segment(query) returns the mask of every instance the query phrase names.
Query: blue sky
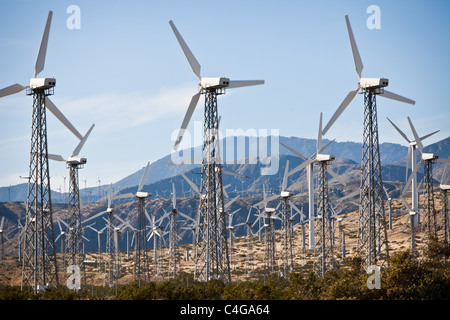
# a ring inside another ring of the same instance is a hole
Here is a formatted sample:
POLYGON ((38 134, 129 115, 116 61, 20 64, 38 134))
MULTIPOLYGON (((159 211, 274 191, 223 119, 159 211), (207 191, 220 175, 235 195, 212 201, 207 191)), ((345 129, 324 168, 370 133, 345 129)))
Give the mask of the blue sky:
MULTIPOLYGON (((415 100, 415 106, 382 98, 377 99, 380 142, 405 143, 387 120, 387 116, 412 138, 406 118, 410 116, 420 136, 438 129, 439 133, 426 141, 425 145, 450 137, 450 113, 445 95, 448 89, 450 65, 450 22, 448 18, 450 1, 366 1, 362 0, 320 1, 98 1, 40 1, 0 0, 0 89, 15 83, 27 84, 32 74, 48 11, 53 11, 45 68, 39 77, 56 77, 57 83, 52 100, 83 135, 92 123, 96 125, 80 155, 88 158, 88 163, 80 172, 80 180, 87 180, 86 186, 96 186, 99 178, 105 184, 116 181, 172 152, 172 135, 180 126, 191 97, 197 90, 198 79, 192 71, 168 23, 173 21, 201 65, 203 77, 225 76, 234 79, 265 79, 265 85, 228 90, 226 95, 218 97, 222 129, 279 129, 280 135, 316 138, 319 115, 322 111, 325 125, 348 92, 356 88, 358 80, 354 65, 344 17, 348 13, 364 66, 363 77, 389 77, 389 90, 415 100), (71 4, 80 7, 80 29, 69 29, 65 23, 71 15, 65 11, 71 4), (369 29, 366 23, 371 15, 365 11, 371 4, 380 7, 380 29, 369 29)), ((32 98, 22 92, 0 100, 0 187, 25 182, 18 177, 28 175, 32 98)), ((362 142, 363 96, 358 95, 326 135, 329 140, 362 142)), ((52 114, 48 113, 48 130, 49 152, 68 157, 79 141, 52 114)), ((50 162, 52 189, 63 188, 63 177, 69 173, 63 163, 50 162)), ((194 121, 201 121, 203 117, 203 98, 201 98, 188 129, 192 130, 194 121)))

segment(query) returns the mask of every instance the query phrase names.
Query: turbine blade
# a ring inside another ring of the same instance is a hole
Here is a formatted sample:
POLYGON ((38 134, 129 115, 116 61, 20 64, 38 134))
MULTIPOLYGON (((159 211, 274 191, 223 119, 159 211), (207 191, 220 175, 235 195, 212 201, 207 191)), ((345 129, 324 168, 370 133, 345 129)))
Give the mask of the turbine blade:
POLYGON ((0 98, 6 96, 14 94, 19 92, 27 88, 29 86, 23 86, 17 83, 10 86, 4 88, 0 90, 0 98))
POLYGON ((383 90, 383 92, 379 94, 380 96, 391 99, 407 103, 415 105, 415 101, 413 100, 399 95, 386 90, 383 90))
POLYGON ((231 204, 237 200, 240 196, 239 195, 237 196, 230 201, 228 202, 224 205, 224 209, 227 209, 230 205, 231 207, 231 204))
POLYGON ((387 117, 388 120, 400 134, 408 143, 412 143, 411 142, 407 137, 405 133, 401 130, 387 117))
POLYGON ((184 175, 184 173, 181 173, 181 174, 183 177, 188 183, 195 192, 200 195, 199 189, 197 187, 191 180, 184 175))
POLYGON ((436 130, 438 131, 435 131, 422 137, 420 137, 421 142, 422 141, 427 138, 435 134, 441 130, 436 130))
POLYGON ((200 65, 191 51, 187 45, 179 32, 172 21, 171 19, 169 23, 181 47, 193 71, 197 76, 200 80, 201 78, 200 72, 201 68, 201 66, 200 65))
POLYGON ((439 158, 434 160, 437 162, 446 163, 450 163, 450 158, 439 158))
POLYGON ((179 143, 180 144, 183 137, 185 131, 195 109, 199 99, 201 92, 200 90, 198 93, 193 96, 189 105, 188 109, 186 113, 180 129, 178 135, 177 139, 175 143, 174 148, 175 152, 178 148, 179 143))
POLYGON ((405 194, 411 183, 412 179, 416 174, 422 163, 422 160, 415 165, 415 166, 413 171, 407 181, 403 190, 401 194, 401 198, 405 194))
POLYGON ((269 202, 278 198, 279 196, 280 195, 276 194, 274 195, 273 195, 253 205, 255 207, 265 204, 269 202))
POLYGON ((46 108, 52 112, 65 126, 81 140, 83 139, 83 137, 62 113, 46 95, 45 100, 45 102, 46 108))
POLYGON ((321 147, 322 149, 322 117, 323 115, 321 111, 320 116, 319 127, 318 134, 316 150, 317 154, 320 153, 321 147))
POLYGON ((42 39, 41 42, 37 58, 35 65, 35 70, 34 75, 35 79, 39 73, 44 69, 47 46, 50 28, 53 11, 49 11, 49 12, 42 39))
POLYGON ((412 210, 411 208, 404 198, 402 196, 400 197, 405 206, 410 213, 412 210))
POLYGON ((250 86, 259 85, 263 84, 266 82, 263 80, 230 80, 227 88, 234 88, 250 86))
POLYGON ((94 123, 90 128, 86 134, 80 142, 74 151, 73 150, 72 156, 77 156, 81 150, 90 134, 93 129, 95 125, 94 123))
POLYGON ((350 91, 346 97, 336 111, 323 130, 322 135, 325 135, 326 133, 350 103, 353 100, 357 93, 359 89, 359 84, 357 89, 353 91, 350 91))
POLYGON ((250 208, 247 216, 246 223, 248 222, 250 215, 252 207, 250 205, 250 208))
POLYGON ((63 225, 65 225, 68 229, 69 227, 68 223, 61 219, 59 219, 61 223, 62 221, 63 225))
POLYGON ((148 213, 146 209, 147 208, 144 208, 144 212, 146 217, 147 217, 147 219, 153 228, 153 222, 148 213))
POLYGON ((222 170, 221 170, 223 174, 225 174, 239 177, 246 178, 250 178, 247 176, 235 173, 230 171, 224 170, 222 166, 221 169, 222 167, 222 170))
POLYGON ((83 223, 85 223, 98 217, 107 212, 105 211, 101 211, 103 212, 100 212, 89 218, 84 220, 83 223))
POLYGON ((282 191, 284 191, 287 187, 287 181, 289 169, 289 160, 287 160, 286 163, 285 170, 282 183, 282 191))
POLYGON ((196 222, 195 219, 194 219, 183 213, 178 211, 178 215, 179 214, 185 218, 190 220, 194 222, 196 222))
POLYGON ((293 153, 297 156, 304 160, 305 161, 307 161, 307 159, 299 153, 293 149, 280 142, 280 144, 293 153))
POLYGON ((288 173, 288 176, 290 176, 301 170, 310 164, 315 160, 313 159, 308 159, 308 160, 304 162, 288 173))
POLYGON ((113 197, 113 200, 122 199, 131 198, 135 196, 135 195, 131 193, 128 193, 124 194, 116 196, 113 197))
POLYGON ((148 162, 145 169, 142 177, 137 191, 141 191, 144 185, 148 169, 149 165, 149 162, 148 162))
POLYGON ((413 125, 409 117, 407 117, 412 131, 415 139, 415 141, 418 147, 420 152, 423 153, 423 145, 413 125))
POLYGON ((337 200, 339 202, 340 202, 346 199, 351 198, 355 196, 360 194, 360 190, 358 190, 360 189, 356 190, 337 200))
POLYGON ((66 160, 60 155, 51 154, 47 154, 48 159, 55 160, 53 161, 58 161, 65 162, 66 160))
POLYGON ((174 183, 172 183, 172 190, 173 188, 172 195, 172 201, 173 207, 175 210, 176 206, 176 192, 174 183))
POLYGON ((306 217, 303 213, 292 201, 288 200, 289 205, 298 213, 299 213, 302 218, 303 219, 307 218, 306 217))
POLYGON ((345 17, 351 46, 355 67, 356 70, 359 76, 360 79, 363 68, 363 65, 359 52, 353 33, 348 16, 346 15, 345 17))
POLYGON ((346 186, 346 182, 343 180, 335 173, 330 169, 328 169, 328 173, 336 180, 341 184, 344 186, 346 186))
POLYGON ((330 145, 336 140, 334 139, 331 141, 321 149, 319 151, 319 155, 321 153, 330 145))
POLYGON ((409 146, 408 150, 406 167, 406 175, 405 182, 408 178, 409 164, 411 160, 410 161, 411 157, 411 148, 413 147, 409 146))

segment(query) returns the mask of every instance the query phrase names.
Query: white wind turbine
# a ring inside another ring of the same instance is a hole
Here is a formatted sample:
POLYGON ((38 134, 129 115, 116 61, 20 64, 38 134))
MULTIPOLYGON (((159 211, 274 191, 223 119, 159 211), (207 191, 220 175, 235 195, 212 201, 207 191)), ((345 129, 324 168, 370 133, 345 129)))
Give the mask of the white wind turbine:
MULTIPOLYGON (((416 164, 416 152, 418 144, 417 140, 409 140, 406 134, 388 118, 388 120, 394 127, 401 136, 405 139, 409 146, 408 151, 406 162, 406 181, 408 178, 409 164, 411 160, 411 170, 413 171, 416 164)), ((417 176, 417 172, 413 173, 415 173, 411 175, 411 197, 412 201, 411 205, 410 212, 418 212, 418 199, 417 176)), ((420 141, 422 141, 440 131, 441 130, 437 130, 420 138, 420 141)), ((418 221, 414 221, 414 225, 417 225, 418 221)), ((410 216, 409 215, 406 224, 407 224, 410 216)))
MULTIPOLYGON (((316 152, 307 159, 297 151, 291 148, 280 142, 280 144, 293 153, 297 156, 304 160, 304 162, 288 173, 288 177, 305 168, 307 168, 309 212, 309 249, 315 249, 315 242, 314 219, 315 216, 314 199, 313 167, 314 163, 322 161, 329 161, 334 159, 334 156, 330 155, 322 154, 322 153, 334 140, 330 141, 326 146, 322 147, 322 137, 323 133, 322 128, 322 113, 320 113, 320 117, 318 135, 316 147, 316 152)), ((330 170, 329 173, 338 179, 330 170)))
POLYGON ((387 232, 385 224, 383 188, 379 147, 378 121, 376 97, 379 96, 415 105, 415 101, 385 90, 389 83, 389 80, 385 78, 362 78, 363 64, 355 40, 348 16, 345 17, 348 33, 356 71, 358 75, 359 79, 356 90, 349 92, 341 104, 335 112, 323 130, 322 134, 325 134, 354 98, 361 88, 364 99, 363 122, 363 138, 361 168, 361 184, 360 182, 361 195, 360 199, 361 203, 360 219, 361 223, 358 242, 358 249, 363 250, 364 260, 364 264, 366 267, 373 264, 378 261, 383 264, 389 261, 389 252, 387 232))
POLYGON ((22 276, 25 286, 30 286, 35 291, 44 286, 57 284, 57 275, 56 256, 54 252, 53 219, 52 215, 51 198, 50 178, 47 154, 47 132, 46 109, 50 110, 62 123, 81 140, 82 136, 48 98, 52 93, 57 81, 53 78, 36 78, 44 68, 53 11, 49 11, 34 68, 34 76, 30 80, 28 85, 16 83, 0 90, 0 98, 14 94, 27 89, 27 94, 33 97, 30 159, 27 201, 27 218, 24 230, 24 238, 22 276), (41 237, 38 233, 51 235, 47 237, 42 236, 44 240, 36 244, 33 239, 41 237), (36 226, 31 228, 30 224, 35 222, 36 226), (43 252, 43 254, 36 253, 43 252))
MULTIPOLYGON (((408 179, 404 188, 401 194, 402 201, 410 212, 410 215, 415 217, 415 215, 418 211, 416 211, 412 208, 409 207, 404 199, 404 195, 409 188, 419 169, 422 164, 425 164, 425 176, 426 192, 427 220, 426 224, 428 227, 428 232, 431 233, 437 228, 437 224, 434 209, 433 181, 432 168, 432 163, 437 162, 450 163, 450 159, 443 158, 439 158, 438 154, 432 153, 423 153, 423 147, 422 140, 418 135, 409 117, 408 116, 408 121, 412 131, 420 153, 421 153, 421 160, 417 163, 414 164, 412 173, 408 179)), ((415 228, 412 226, 412 230, 415 228)), ((428 137, 428 135, 424 137, 428 137)))

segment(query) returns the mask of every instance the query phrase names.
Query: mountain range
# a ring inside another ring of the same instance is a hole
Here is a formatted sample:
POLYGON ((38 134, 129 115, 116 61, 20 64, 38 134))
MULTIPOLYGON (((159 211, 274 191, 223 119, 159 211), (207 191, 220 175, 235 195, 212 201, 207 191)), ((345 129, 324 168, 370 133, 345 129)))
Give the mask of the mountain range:
MULTIPOLYGON (((290 170, 301 164, 302 160, 281 145, 279 145, 279 170, 274 176, 260 176, 262 166, 259 161, 255 164, 250 164, 247 158, 234 161, 240 164, 224 164, 224 169, 249 177, 245 179, 224 175, 224 185, 231 184, 227 190, 235 191, 244 189, 256 192, 262 184, 258 181, 267 181, 269 185, 275 187, 283 175, 286 159, 290 158, 290 170)), ((182 195, 190 189, 180 175, 181 172, 188 172, 200 173, 201 163, 171 166, 172 156, 168 155, 148 165, 149 169, 145 182, 146 188, 151 189, 154 197, 161 197, 168 196, 172 188, 170 182, 174 182, 182 195)), ((406 157, 408 153, 408 148, 399 144, 387 143, 380 143, 380 154, 383 171, 383 180, 404 182, 406 175, 406 157)), ((333 163, 329 168, 338 174, 342 174, 352 166, 355 171, 361 163, 362 144, 355 142, 332 142, 324 153, 333 154, 339 161, 333 163)), ((316 140, 294 137, 279 137, 279 141, 308 158, 316 152, 316 140)), ((0 201, 4 202, 11 201, 25 201, 27 193, 27 183, 0 188, 0 201)), ((137 188, 145 168, 144 167, 137 171, 112 184, 113 189, 119 193, 132 192, 133 187, 137 188)), ((83 203, 92 202, 106 195, 109 190, 109 185, 105 184, 98 187, 80 189, 80 195, 83 203)), ((450 137, 449 137, 424 148, 424 152, 433 152, 444 158, 450 157, 450 137)), ((64 203, 68 196, 53 190, 52 197, 54 203, 64 203)), ((437 163, 434 167, 434 177, 441 178, 445 166, 437 163)), ((250 139, 246 136, 245 140, 248 151, 257 146, 251 144, 259 143, 258 139, 250 139)), ((200 175, 191 173, 190 178, 199 185, 200 181, 200 175)), ((201 148, 197 148, 185 151, 189 154, 201 154, 201 148)), ((323 145, 328 144, 329 140, 324 140, 323 145)), ((226 151, 226 143, 223 147, 226 151)))
MULTIPOLYGON (((251 209, 252 205, 262 200, 263 185, 268 196, 279 193, 286 166, 289 162, 289 171, 298 166, 304 161, 280 145, 279 152, 276 158, 279 165, 278 171, 272 175, 261 175, 261 170, 267 166, 261 162, 251 163, 247 160, 234 164, 224 164, 224 170, 242 175, 238 177, 223 173, 223 184, 225 191, 225 202, 233 201, 227 212, 237 212, 233 217, 233 224, 243 223, 251 216, 252 222, 255 218, 256 209, 251 209)), ((193 218, 197 216, 198 196, 180 173, 184 173, 199 188, 201 180, 201 164, 171 166, 171 154, 149 164, 149 169, 142 192, 151 192, 152 197, 148 199, 146 206, 148 212, 158 217, 172 209, 171 192, 174 185, 177 198, 177 209, 193 218)), ((357 196, 342 202, 336 201, 359 188, 361 163, 361 144, 353 142, 334 142, 326 149, 326 153, 335 155, 336 159, 327 167, 334 175, 329 174, 329 197, 333 207, 339 214, 358 210, 357 196)), ((389 198, 398 198, 406 180, 406 158, 408 151, 407 147, 396 144, 382 143, 380 149, 383 183, 389 198)), ((24 223, 25 213, 24 201, 27 193, 27 183, 14 186, 0 188, 0 217, 5 217, 4 233, 10 239, 17 239, 17 221, 24 223)), ((301 170, 288 178, 288 189, 294 192, 293 202, 309 217, 308 206, 306 176, 306 170, 301 170)), ((80 189, 83 206, 82 215, 84 219, 106 209, 106 200, 98 201, 98 188, 80 189)), ((291 137, 280 137, 279 141, 307 157, 316 152, 316 140, 291 137)), ((123 219, 127 219, 132 225, 136 225, 137 202, 134 198, 115 200, 113 204, 116 213, 123 219)), ((145 168, 143 168, 112 184, 118 194, 135 193, 145 168)), ((52 198, 54 216, 67 220, 67 196, 53 191, 52 198)), ((440 157, 450 157, 450 137, 423 148, 425 152, 438 153, 440 157)), ((437 162, 433 167, 434 183, 448 183, 445 164, 437 162)), ((85 234, 91 241, 85 243, 87 252, 97 250, 96 233, 86 227, 85 234)), ((191 233, 180 227, 187 227, 188 222, 179 220, 180 243, 192 242, 191 233)), ((94 228, 102 229, 104 222, 99 216, 90 222, 94 228)), ((103 199, 109 190, 109 185, 99 186, 103 199)), ((121 249, 125 250, 128 244, 124 233, 120 241, 121 249)), ((245 232, 245 227, 235 229, 236 236, 242 236, 245 232)), ((14 252, 16 245, 5 247, 5 250, 14 252)), ((55 238, 59 233, 58 224, 55 224, 55 238)), ((418 172, 418 181, 423 180, 423 173, 418 172)), ((271 205, 275 206, 280 202, 275 199, 271 205)), ((258 231, 257 224, 252 232, 258 231)), ((167 227, 167 219, 162 223, 167 227)), ((299 221, 298 214, 295 220, 299 221)), ((324 141, 324 145, 330 141, 324 141)))

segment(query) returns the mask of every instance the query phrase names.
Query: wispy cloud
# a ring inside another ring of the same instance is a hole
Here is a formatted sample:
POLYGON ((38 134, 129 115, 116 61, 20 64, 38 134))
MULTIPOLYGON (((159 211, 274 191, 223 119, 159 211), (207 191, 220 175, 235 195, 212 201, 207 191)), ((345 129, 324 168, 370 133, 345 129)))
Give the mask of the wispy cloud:
POLYGON ((64 101, 59 105, 54 101, 65 115, 72 120, 81 116, 85 122, 87 119, 92 119, 98 125, 105 129, 113 127, 123 129, 143 125, 170 115, 175 114, 184 113, 189 103, 194 91, 191 84, 177 87, 161 89, 153 96, 146 92, 126 92, 114 94, 102 94, 75 100, 70 100, 64 101))

